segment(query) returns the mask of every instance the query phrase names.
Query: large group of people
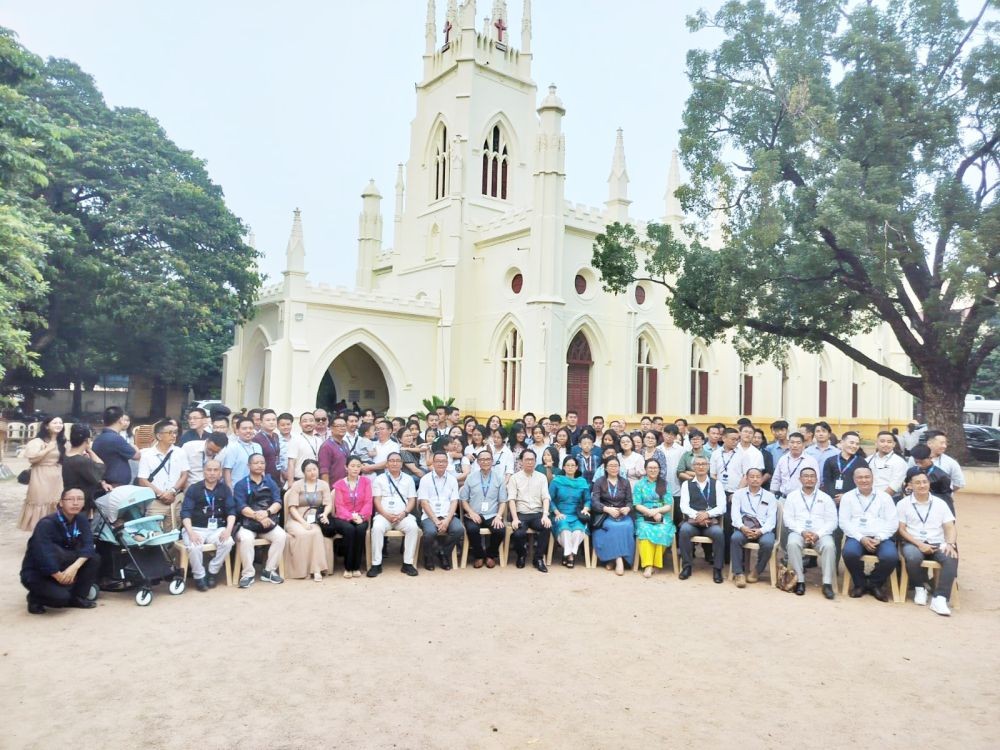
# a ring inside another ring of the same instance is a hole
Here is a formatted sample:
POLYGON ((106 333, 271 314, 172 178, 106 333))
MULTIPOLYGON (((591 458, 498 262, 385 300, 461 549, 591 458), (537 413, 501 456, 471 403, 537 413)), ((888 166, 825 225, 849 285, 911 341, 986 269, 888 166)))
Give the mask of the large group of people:
POLYGON ((330 413, 321 408, 297 416, 265 408, 241 412, 190 410, 185 431, 172 419, 154 425, 154 445, 138 451, 127 437, 128 416, 117 406, 105 410, 103 430, 93 440, 88 426, 72 425, 67 447, 61 419, 46 420, 25 452, 32 467, 21 527, 33 532, 22 571, 30 612, 43 611, 45 606, 87 606, 80 586, 93 580, 94 539, 82 521, 102 493, 132 482, 153 491, 147 513, 162 515, 166 529, 177 523, 197 590, 209 591, 235 545, 238 553, 240 589, 258 580, 279 585, 287 577, 320 580, 333 569, 333 555, 342 556, 344 578, 380 576, 391 537, 402 537, 402 573, 451 569, 463 543, 476 568, 495 568, 512 551, 516 567, 548 572, 550 540, 562 549, 562 565, 574 568, 583 547, 593 546, 593 559, 620 576, 636 562, 646 579, 655 574, 675 545, 681 559, 679 579, 689 579, 700 550, 720 584, 727 564, 736 588, 759 582, 778 548, 795 574, 795 594, 806 594, 805 571, 814 564, 821 568, 823 595, 833 600, 837 567, 841 558, 851 578, 850 596, 887 600, 886 584, 903 560, 917 602, 945 616, 957 572, 954 494, 965 485, 961 467, 947 455, 947 437, 937 430, 904 451, 893 432, 880 432, 872 455, 865 455, 856 431, 836 436, 827 422, 800 425, 792 431, 784 420, 770 424, 771 439, 748 419, 696 429, 687 420, 645 416, 630 430, 622 420, 581 422, 575 412, 538 418, 530 412, 507 426, 496 414, 483 422, 450 406, 408 418, 379 418, 370 410, 330 413), (258 539, 266 542, 261 573, 254 566, 258 539), (935 562, 940 570, 931 583, 925 561, 935 562), (753 566, 746 565, 750 549, 757 552, 753 566))

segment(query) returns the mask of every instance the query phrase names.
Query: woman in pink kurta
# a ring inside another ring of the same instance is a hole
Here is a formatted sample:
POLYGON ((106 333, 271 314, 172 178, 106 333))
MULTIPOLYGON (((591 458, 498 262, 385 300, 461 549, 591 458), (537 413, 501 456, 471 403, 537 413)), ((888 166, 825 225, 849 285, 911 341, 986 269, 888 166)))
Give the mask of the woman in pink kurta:
POLYGON ((343 544, 345 564, 345 577, 361 577, 360 562, 365 549, 365 541, 372 515, 372 484, 369 478, 361 474, 362 461, 358 456, 350 456, 347 465, 347 476, 337 481, 333 487, 333 513, 330 520, 335 532, 343 537, 343 544))

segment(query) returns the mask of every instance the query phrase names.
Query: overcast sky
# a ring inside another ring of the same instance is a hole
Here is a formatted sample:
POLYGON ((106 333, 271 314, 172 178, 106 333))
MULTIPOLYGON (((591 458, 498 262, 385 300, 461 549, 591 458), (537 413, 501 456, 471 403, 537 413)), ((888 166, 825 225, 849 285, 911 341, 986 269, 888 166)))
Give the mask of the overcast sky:
MULTIPOLYGON (((415 112, 414 84, 422 73, 426 0, 335 0, 327 2, 292 0, 173 0, 166 2, 127 0, 0 0, 0 24, 16 30, 23 44, 38 55, 70 58, 93 76, 111 105, 141 107, 159 120, 174 141, 206 161, 212 179, 223 186, 229 207, 254 229, 264 271, 273 278, 281 273, 293 208, 302 208, 309 272, 314 280, 353 285, 360 192, 371 177, 383 193, 384 245, 392 246, 394 166, 409 156, 409 123, 415 112)), ((554 82, 566 107, 567 199, 599 207, 605 201, 616 127, 624 127, 633 215, 647 219, 661 216, 670 151, 675 147, 688 88, 684 58, 688 48, 713 46, 717 39, 708 32, 688 33, 684 18, 702 6, 713 11, 721 0, 533 0, 533 74, 541 92, 554 82)), ((509 24, 516 45, 520 36, 522 0, 509 0, 509 24)), ((479 21, 491 11, 492 0, 478 0, 479 21)), ((437 0, 439 32, 447 0, 437 0)))

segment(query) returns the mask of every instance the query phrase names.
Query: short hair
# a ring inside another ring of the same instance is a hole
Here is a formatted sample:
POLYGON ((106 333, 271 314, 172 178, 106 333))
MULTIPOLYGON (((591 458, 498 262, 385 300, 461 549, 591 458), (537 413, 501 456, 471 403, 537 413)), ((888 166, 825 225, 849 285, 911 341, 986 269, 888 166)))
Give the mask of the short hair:
POLYGON ((240 416, 236 418, 236 428, 238 431, 243 424, 248 423, 253 424, 253 419, 248 416, 240 416))
POLYGON ((911 449, 910 452, 911 457, 915 460, 924 460, 930 458, 931 452, 929 446, 922 444, 918 444, 911 449))
POLYGON ((568 409, 570 410, 567 410, 566 414, 567 418, 570 415, 578 416, 578 411, 573 409, 568 409))
POLYGON ((562 419, 561 415, 557 413, 551 413, 548 418, 550 422, 554 422, 561 423, 562 419))
POLYGON ((737 429, 732 427, 725 427, 723 431, 724 435, 734 434, 738 435, 741 431, 737 429))
POLYGON ((814 429, 822 428, 828 432, 833 433, 832 429, 829 423, 825 420, 821 420, 814 424, 814 429))
POLYGON ((799 426, 801 431, 807 431, 813 434, 814 430, 814 423, 803 423, 799 426))
POLYGON ((276 410, 269 408, 265 408, 267 409, 259 410, 261 417, 269 415, 273 415, 277 416, 276 410))
POLYGON ((905 480, 905 484, 909 484, 915 476, 922 475, 929 480, 930 478, 927 470, 921 467, 914 467, 909 469, 906 475, 905 480))
POLYGON ((737 420, 737 426, 741 429, 744 427, 753 427, 752 420, 746 417, 742 417, 737 420))
POLYGON ((537 461, 538 457, 536 452, 533 449, 527 448, 521 453, 521 459, 523 460, 528 454, 537 461))
POLYGON ((331 425, 339 421, 343 421, 346 426, 346 418, 343 416, 339 414, 329 421, 331 425))
POLYGON ((662 431, 663 433, 670 434, 675 436, 679 436, 679 430, 675 423, 671 423, 669 424, 665 424, 662 431))
POLYGON ((124 410, 119 406, 110 406, 105 409, 103 415, 103 424, 106 426, 110 426, 118 422, 125 414, 124 410))
POLYGON ((792 433, 788 436, 789 441, 790 440, 796 438, 797 438, 804 441, 804 435, 800 432, 797 431, 792 433))
POLYGON ((754 466, 751 467, 746 470, 745 475, 745 476, 749 476, 750 473, 755 471, 762 475, 763 477, 763 470, 758 467, 754 466))
POLYGON ((346 458, 345 462, 345 466, 353 461, 356 461, 363 464, 364 461, 361 455, 355 454, 351 454, 346 458))
POLYGON ((606 421, 604 417, 600 415, 596 415, 592 418, 591 422, 595 421, 599 419, 603 422, 606 421))
POLYGON ((214 404, 209 407, 209 415, 213 420, 221 416, 228 419, 232 412, 230 408, 223 404, 214 404))
POLYGON ((247 416, 251 418, 251 419, 255 416, 262 416, 263 410, 259 408, 252 408, 247 412, 247 416))
POLYGON ((688 439, 692 440, 696 438, 705 439, 705 435, 701 431, 695 428, 689 430, 688 435, 688 439))
POLYGON ((771 424, 771 429, 789 429, 789 423, 785 420, 777 420, 771 424))
POLYGON ((843 433, 841 437, 841 441, 850 436, 856 437, 860 440, 860 434, 855 431, 851 430, 843 433))
POLYGON ((294 423, 294 417, 291 413, 283 412, 277 416, 278 421, 286 420, 294 423))
POLYGON ((74 423, 70 429, 70 445, 73 447, 80 447, 85 441, 91 437, 91 431, 88 425, 81 423, 74 423))
POLYGON ((895 438, 894 434, 891 431, 887 430, 882 430, 877 433, 877 437, 880 437, 884 435, 895 438))
POLYGON ((229 419, 227 415, 220 415, 216 414, 212 416, 211 421, 213 424, 220 421, 223 422, 228 429, 229 423, 229 419))
POLYGON ((647 415, 643 415, 640 419, 640 424, 644 421, 652 421, 651 417, 647 415))
POLYGON ((682 422, 685 427, 689 426, 689 421, 682 417, 674 420, 674 422, 675 426, 678 422, 682 422))
POLYGON ((528 411, 530 412, 525 412, 522 417, 522 421, 526 420, 529 416, 535 419, 537 419, 535 413, 528 411))
POLYGON ((197 413, 203 418, 208 416, 207 412, 203 408, 199 407, 195 407, 190 409, 187 416, 190 416, 197 413))
POLYGON ((174 426, 173 422, 167 419, 164 419, 157 422, 154 426, 154 434, 158 436, 165 430, 169 427, 173 427, 174 426))
POLYGON ((925 443, 937 437, 942 436, 946 437, 946 433, 944 431, 936 429, 928 429, 925 433, 925 443))
POLYGON ((314 416, 314 412, 310 411, 306 411, 301 414, 300 414, 299 418, 300 422, 302 418, 303 417, 307 415, 315 417, 314 416))
POLYGON ((818 473, 814 468, 810 466, 806 466, 801 469, 799 473, 801 478, 801 475, 808 471, 812 473, 818 477, 818 473))
POLYGON ((206 441, 212 443, 221 449, 225 449, 228 445, 228 440, 227 436, 219 432, 212 432, 207 436, 206 441))
POLYGON ((718 422, 711 425, 710 425, 708 429, 716 428, 724 431, 726 429, 726 425, 720 422, 718 422))

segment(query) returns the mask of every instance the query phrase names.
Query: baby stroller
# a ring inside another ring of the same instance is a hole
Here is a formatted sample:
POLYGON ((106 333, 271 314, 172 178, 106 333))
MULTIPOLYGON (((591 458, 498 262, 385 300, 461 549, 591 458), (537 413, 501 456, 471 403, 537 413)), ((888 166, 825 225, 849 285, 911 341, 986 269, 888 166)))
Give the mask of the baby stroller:
POLYGON ((164 531, 161 524, 163 515, 145 516, 147 507, 156 497, 150 488, 125 485, 95 499, 96 513, 92 521, 95 543, 101 558, 101 578, 100 589, 104 591, 137 591, 135 597, 136 605, 149 606, 153 597, 152 587, 169 578, 168 592, 173 595, 182 594, 185 588, 182 571, 172 565, 167 551, 179 538, 179 531, 164 531))

